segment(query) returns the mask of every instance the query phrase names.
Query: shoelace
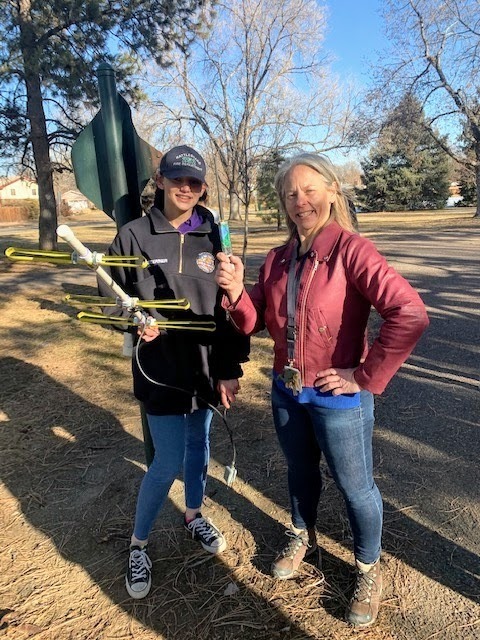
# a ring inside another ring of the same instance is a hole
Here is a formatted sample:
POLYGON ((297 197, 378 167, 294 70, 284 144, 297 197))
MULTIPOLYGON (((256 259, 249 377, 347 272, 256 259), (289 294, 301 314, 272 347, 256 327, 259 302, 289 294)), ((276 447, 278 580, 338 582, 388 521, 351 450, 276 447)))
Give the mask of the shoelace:
POLYGON ((215 528, 209 521, 202 517, 203 518, 197 518, 188 524, 188 528, 192 531, 192 539, 198 531, 198 536, 204 537, 208 544, 212 540, 214 540, 220 536, 215 528))
POLYGON ((293 556, 299 550, 302 545, 307 547, 307 549, 313 546, 309 544, 308 539, 296 534, 292 531, 288 530, 284 534, 291 538, 287 545, 282 549, 281 554, 284 557, 293 556))
POLYGON ((143 550, 132 550, 130 557, 130 567, 132 578, 135 581, 145 579, 147 578, 148 572, 152 568, 152 563, 146 552, 143 550))
POLYGON ((374 569, 371 577, 370 574, 372 572, 365 573, 361 571, 358 572, 357 579, 354 592, 353 599, 359 602, 365 601, 369 602, 371 598, 372 587, 375 582, 376 574, 374 569))

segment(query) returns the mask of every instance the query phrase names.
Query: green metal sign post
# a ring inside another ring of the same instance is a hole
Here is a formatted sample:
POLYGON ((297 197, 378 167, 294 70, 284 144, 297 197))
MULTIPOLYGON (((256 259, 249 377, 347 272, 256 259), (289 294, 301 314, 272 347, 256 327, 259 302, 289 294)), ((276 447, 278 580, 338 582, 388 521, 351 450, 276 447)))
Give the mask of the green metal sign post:
POLYGON ((80 191, 100 209, 115 220, 118 229, 124 224, 142 215, 140 196, 149 179, 153 176, 161 157, 161 153, 139 137, 133 125, 130 108, 125 100, 116 92, 115 73, 110 65, 102 62, 97 71, 101 109, 80 134, 72 147, 72 160, 76 182, 80 191))
MULTIPOLYGON (((101 63, 98 68, 97 73, 101 108, 90 123, 81 132, 72 147, 71 156, 77 187, 99 209, 115 220, 118 229, 128 222, 142 216, 141 193, 157 168, 162 154, 139 137, 133 125, 130 108, 125 100, 116 90, 115 73, 112 67, 106 63, 101 63)), ((143 405, 140 406, 147 466, 153 461, 154 450, 143 405)))

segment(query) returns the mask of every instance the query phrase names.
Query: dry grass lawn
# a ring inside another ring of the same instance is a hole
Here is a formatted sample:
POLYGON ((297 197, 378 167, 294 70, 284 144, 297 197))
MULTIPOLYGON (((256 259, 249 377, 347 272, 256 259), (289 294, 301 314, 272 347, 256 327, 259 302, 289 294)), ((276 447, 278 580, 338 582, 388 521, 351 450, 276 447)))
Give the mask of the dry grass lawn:
MULTIPOLYGON (((231 490, 223 483, 223 471, 231 456, 228 436, 219 420, 214 423, 210 477, 204 511, 228 536, 228 549, 220 558, 211 557, 197 548, 181 527, 182 483, 178 479, 151 538, 154 579, 150 597, 134 603, 124 590, 124 571, 137 489, 145 467, 138 408, 131 392, 130 362, 121 355, 121 337, 101 327, 77 322, 76 310, 62 301, 66 293, 95 293, 94 273, 87 268, 11 263, 2 258, 0 300, 1 337, 0 378, 0 638, 48 640, 131 640, 344 639, 359 636, 342 621, 352 584, 352 543, 343 503, 327 472, 318 520, 323 566, 304 565, 297 579, 280 583, 269 577, 269 567, 289 519, 284 461, 274 435, 269 407, 270 337, 255 336, 242 383, 242 393, 229 418, 237 445, 239 477, 231 490)), ((370 640, 443 640, 480 638, 479 529, 478 320, 480 297, 478 262, 480 229, 467 210, 361 216, 361 231, 372 238, 424 295, 433 319, 430 335, 377 403, 375 474, 385 500, 385 593, 377 626, 361 633, 370 640)), ((104 216, 76 219, 73 230, 92 249, 103 250, 113 238, 114 225, 104 216)), ((248 248, 249 281, 253 280, 265 253, 285 237, 255 221, 248 248)), ((7 246, 36 246, 37 234, 33 228, 0 226, 1 255, 7 246)), ((239 249, 241 237, 233 234, 234 244, 239 249)))

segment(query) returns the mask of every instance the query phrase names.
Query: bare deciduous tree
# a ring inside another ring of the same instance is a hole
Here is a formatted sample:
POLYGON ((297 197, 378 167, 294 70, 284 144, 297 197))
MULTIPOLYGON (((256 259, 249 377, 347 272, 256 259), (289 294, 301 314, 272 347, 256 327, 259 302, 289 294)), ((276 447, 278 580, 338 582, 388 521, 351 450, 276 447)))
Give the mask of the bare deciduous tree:
POLYGON ((42 2, 35 0, 0 0, 0 138, 3 160, 8 157, 17 165, 34 171, 37 179, 40 209, 39 226, 39 244, 42 249, 54 249, 57 244, 57 215, 52 172, 57 168, 56 158, 70 148, 83 124, 77 117, 80 104, 98 104, 97 85, 95 73, 99 62, 109 62, 115 68, 120 85, 132 99, 139 97, 133 77, 141 60, 155 58, 160 64, 175 45, 185 52, 201 25, 208 19, 210 3, 203 0, 132 0, 128 2, 61 0, 42 2))
POLYGON ((149 70, 149 92, 153 97, 155 119, 161 129, 177 140, 194 135, 205 140, 218 159, 219 175, 230 198, 230 218, 238 217, 238 202, 243 203, 246 219, 259 165, 271 149, 284 153, 298 149, 326 151, 348 146, 349 125, 353 109, 352 93, 347 95, 329 73, 328 60, 321 47, 326 27, 326 11, 314 0, 231 0, 216 4, 217 14, 211 31, 198 41, 188 57, 179 54, 168 69, 149 70))
MULTIPOLYGON (((448 154, 476 176, 477 195, 480 191, 480 17, 478 1, 468 0, 389 0, 385 15, 394 56, 393 62, 383 66, 376 98, 398 100, 398 96, 410 92, 420 98, 427 117, 426 122, 429 132, 448 154), (449 134, 447 142, 438 131, 449 134), (457 144, 461 134, 464 145, 457 144), (466 153, 465 148, 471 149, 473 153, 466 153)), ((477 198, 476 216, 480 216, 480 199, 477 198)))

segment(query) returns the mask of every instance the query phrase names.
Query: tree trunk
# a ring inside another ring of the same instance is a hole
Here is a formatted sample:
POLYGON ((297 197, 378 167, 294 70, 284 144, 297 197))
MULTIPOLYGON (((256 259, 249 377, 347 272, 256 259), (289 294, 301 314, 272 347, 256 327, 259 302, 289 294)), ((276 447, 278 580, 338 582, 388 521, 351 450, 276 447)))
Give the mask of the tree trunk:
POLYGON ((249 220, 248 203, 245 207, 244 222, 244 235, 242 255, 242 261, 245 269, 247 265, 247 254, 248 242, 249 224, 249 220))
POLYGON ((277 227, 277 231, 281 231, 282 227, 282 216, 279 210, 278 210, 276 214, 277 227))
POLYGON ((49 151, 49 146, 46 122, 42 97, 40 76, 38 68, 38 48, 32 24, 30 0, 19 0, 19 20, 21 36, 21 47, 24 66, 25 80, 27 99, 27 115, 30 125, 30 135, 38 183, 39 203, 40 207, 39 228, 39 245, 41 250, 53 250, 57 248, 57 238, 56 234, 57 222, 57 216, 53 180, 53 174, 49 151))
POLYGON ((38 76, 27 82, 27 88, 28 104, 27 111, 30 122, 32 144, 38 183, 39 202, 40 206, 39 227, 39 243, 40 249, 47 250, 57 249, 57 237, 56 233, 57 223, 57 216, 53 180, 53 175, 50 158, 45 117, 41 95, 40 80, 38 76))
POLYGON ((230 211, 229 220, 240 220, 240 205, 238 196, 232 186, 229 191, 230 207, 230 211))
POLYGON ((480 140, 477 140, 475 145, 476 165, 475 169, 476 171, 476 190, 477 202, 476 211, 473 217, 480 217, 480 140))

